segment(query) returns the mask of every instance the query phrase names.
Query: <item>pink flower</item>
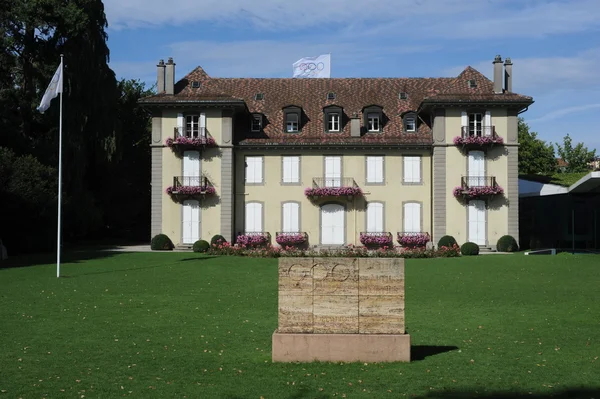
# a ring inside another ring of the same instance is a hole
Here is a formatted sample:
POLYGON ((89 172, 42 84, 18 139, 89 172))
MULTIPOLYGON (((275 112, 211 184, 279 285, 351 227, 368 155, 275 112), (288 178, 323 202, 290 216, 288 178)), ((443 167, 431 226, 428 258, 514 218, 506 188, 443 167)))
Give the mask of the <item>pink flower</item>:
POLYGON ((357 187, 320 187, 316 188, 306 188, 304 192, 307 197, 315 196, 319 197, 326 196, 337 196, 335 197, 344 196, 358 196, 363 194, 361 188, 357 187))
POLYGON ((216 141, 211 137, 204 137, 192 138, 181 136, 174 138, 168 138, 165 143, 168 147, 172 147, 178 145, 182 145, 196 147, 205 147, 203 146, 211 147, 216 145, 216 141))
POLYGON ((498 136, 468 136, 466 137, 458 136, 453 139, 454 145, 482 145, 480 146, 495 144, 503 144, 503 138, 498 136))
POLYGON ((469 199, 477 198, 483 196, 496 195, 500 195, 504 193, 503 188, 498 185, 493 186, 484 186, 464 188, 460 186, 454 188, 453 193, 454 197, 465 197, 469 199))
POLYGON ((170 186, 165 190, 167 194, 176 194, 195 195, 199 194, 212 195, 216 193, 216 189, 212 186, 170 186))
POLYGON ((276 242, 281 245, 287 248, 294 245, 298 245, 303 244, 306 240, 306 235, 302 233, 279 233, 276 237, 276 242))
POLYGON ((371 245, 384 246, 386 247, 391 245, 393 241, 391 233, 360 233, 360 242, 366 246, 371 245))
POLYGON ((430 241, 430 237, 428 233, 398 233, 397 240, 399 244, 405 247, 421 247, 426 245, 430 241))

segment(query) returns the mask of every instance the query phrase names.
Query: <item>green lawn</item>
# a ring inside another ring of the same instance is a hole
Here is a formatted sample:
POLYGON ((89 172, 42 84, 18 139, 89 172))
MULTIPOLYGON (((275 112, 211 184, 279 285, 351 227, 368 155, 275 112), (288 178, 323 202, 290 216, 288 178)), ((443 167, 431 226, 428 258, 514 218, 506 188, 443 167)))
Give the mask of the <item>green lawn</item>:
POLYGON ((600 397, 600 257, 592 255, 526 256, 520 254, 451 259, 408 260, 406 266, 406 319, 413 346, 411 363, 377 364, 272 364, 271 359, 271 336, 277 325, 277 259, 203 258, 191 253, 105 254, 79 259, 73 254, 62 267, 64 278, 55 278, 55 265, 42 257, 17 259, 19 265, 39 264, 0 269, 0 398, 261 398, 290 398, 505 397, 600 397))

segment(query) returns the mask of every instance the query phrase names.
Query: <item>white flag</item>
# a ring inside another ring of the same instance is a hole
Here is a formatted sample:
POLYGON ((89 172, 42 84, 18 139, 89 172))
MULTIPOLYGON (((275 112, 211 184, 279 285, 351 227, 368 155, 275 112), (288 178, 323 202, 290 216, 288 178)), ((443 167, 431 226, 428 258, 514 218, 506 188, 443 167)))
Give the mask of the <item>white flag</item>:
POLYGON ((293 78, 330 78, 331 60, 330 54, 326 54, 312 57, 304 57, 297 61, 293 65, 293 78))
POLYGON ((40 104, 37 110, 43 113, 50 107, 50 103, 52 99, 56 98, 58 94, 63 92, 62 60, 61 63, 55 73, 49 85, 44 94, 40 104))

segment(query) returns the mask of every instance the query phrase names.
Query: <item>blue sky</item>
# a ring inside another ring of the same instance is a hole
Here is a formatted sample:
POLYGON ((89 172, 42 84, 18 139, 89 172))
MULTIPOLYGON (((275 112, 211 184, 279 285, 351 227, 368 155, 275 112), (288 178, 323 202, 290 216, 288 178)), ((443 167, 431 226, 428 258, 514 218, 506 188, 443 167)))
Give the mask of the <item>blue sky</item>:
POLYGON ((370 2, 354 0, 305 0, 298 2, 283 0, 104 0, 107 15, 111 66, 119 78, 139 79, 150 85, 155 84, 157 60, 175 57, 177 80, 199 64, 212 77, 292 77, 292 63, 302 57, 331 53, 331 77, 426 77, 455 76, 469 64, 491 79, 493 57, 498 54, 513 61, 513 91, 534 97, 535 102, 523 116, 532 129, 544 140, 557 143, 569 132, 575 142, 583 142, 600 153, 600 0, 381 0, 370 2))

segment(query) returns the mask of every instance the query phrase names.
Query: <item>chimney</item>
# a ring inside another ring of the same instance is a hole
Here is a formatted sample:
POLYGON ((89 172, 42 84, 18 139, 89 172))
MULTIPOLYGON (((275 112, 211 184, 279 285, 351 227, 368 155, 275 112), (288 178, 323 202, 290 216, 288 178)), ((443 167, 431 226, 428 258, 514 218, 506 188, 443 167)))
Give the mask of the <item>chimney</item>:
POLYGON ((157 93, 161 93, 165 91, 165 67, 164 60, 160 59, 158 64, 157 67, 157 93))
POLYGON ((351 137, 361 137, 361 119, 358 113, 354 113, 351 118, 351 137))
POLYGON ((174 93, 175 75, 175 64, 172 57, 169 57, 168 61, 166 65, 165 82, 165 93, 168 94, 173 95, 174 93))
POLYGON ((506 58, 504 65, 505 67, 505 91, 508 92, 512 92, 512 62, 510 58, 506 58))
POLYGON ((500 55, 496 55, 496 56, 493 62, 494 68, 494 78, 493 82, 494 88, 494 93, 499 94, 503 93, 502 84, 502 77, 503 79, 502 72, 502 60, 500 55))

